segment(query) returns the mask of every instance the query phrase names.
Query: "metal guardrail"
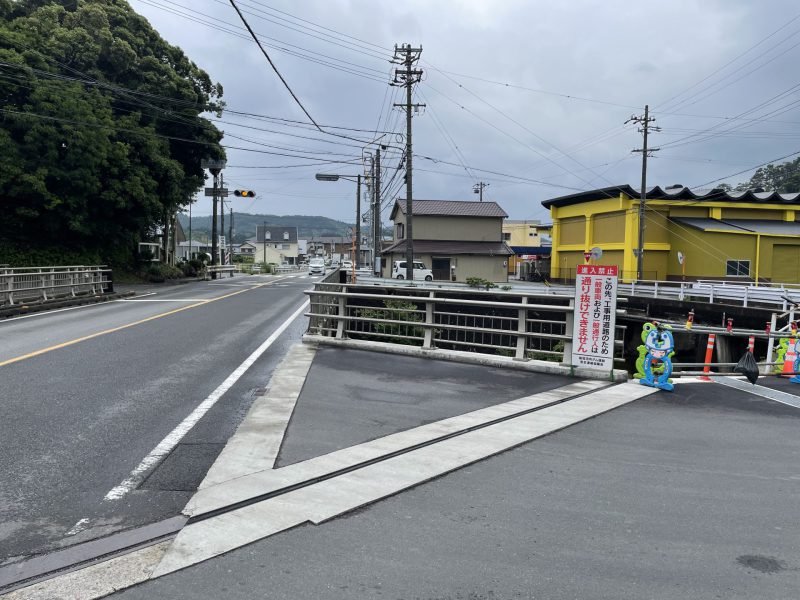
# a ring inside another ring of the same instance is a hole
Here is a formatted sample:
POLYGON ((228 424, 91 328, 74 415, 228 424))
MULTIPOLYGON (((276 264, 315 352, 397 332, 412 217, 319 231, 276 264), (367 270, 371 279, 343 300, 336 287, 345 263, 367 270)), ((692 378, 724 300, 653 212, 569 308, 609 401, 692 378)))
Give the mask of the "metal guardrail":
POLYGON ((51 300, 82 295, 95 295, 113 292, 112 270, 104 266, 57 266, 18 268, 0 267, 0 307, 14 306, 22 303, 51 300))
MULTIPOLYGON (((539 294, 451 289, 436 289, 414 286, 364 286, 344 284, 330 276, 306 292, 310 297, 308 333, 330 337, 364 339, 431 348, 447 349, 508 356, 518 359, 540 359, 571 364, 574 299, 572 295, 539 294)), ((621 335, 614 344, 620 354, 622 347, 621 335)))
POLYGON ((787 310, 792 304, 791 299, 800 302, 800 288, 763 285, 759 286, 734 283, 726 281, 699 281, 687 282, 665 281, 642 281, 619 284, 619 295, 675 299, 683 301, 702 301, 710 303, 724 301, 745 307, 752 306, 760 306, 776 309, 787 310))
POLYGON ((206 272, 208 275, 217 274, 221 274, 228 273, 230 277, 233 277, 235 272, 239 272, 240 268, 236 265, 210 265, 206 267, 206 272))

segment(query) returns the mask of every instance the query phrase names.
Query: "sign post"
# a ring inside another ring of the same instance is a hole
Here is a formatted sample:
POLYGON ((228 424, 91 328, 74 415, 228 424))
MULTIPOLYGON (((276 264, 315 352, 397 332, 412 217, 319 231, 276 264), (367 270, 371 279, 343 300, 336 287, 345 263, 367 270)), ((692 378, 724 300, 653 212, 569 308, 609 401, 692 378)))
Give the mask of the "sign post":
POLYGON ((577 265, 573 329, 572 366, 605 371, 611 371, 613 367, 618 274, 618 266, 577 265))

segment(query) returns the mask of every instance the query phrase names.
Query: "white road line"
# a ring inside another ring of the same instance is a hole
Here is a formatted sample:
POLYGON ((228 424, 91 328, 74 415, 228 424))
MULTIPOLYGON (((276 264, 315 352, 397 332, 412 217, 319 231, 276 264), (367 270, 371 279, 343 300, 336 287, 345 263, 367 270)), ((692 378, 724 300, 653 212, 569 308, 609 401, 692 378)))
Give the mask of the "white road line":
POLYGON ((120 302, 207 302, 213 299, 213 298, 192 298, 170 299, 163 298, 159 299, 128 299, 120 300, 120 302))
POLYGON ((68 531, 66 532, 65 536, 72 536, 84 530, 88 525, 91 519, 87 518, 82 518, 68 531))
MULTIPOLYGON (((17 320, 45 316, 62 312, 108 305, 112 303, 128 301, 127 299, 118 299, 106 302, 95 303, 77 306, 51 310, 45 310, 31 314, 8 318, 6 319, 0 319, 0 324, 17 320)), ((138 295, 141 297, 155 295, 155 291, 150 293, 138 295)))
POLYGON ((737 389, 762 397, 787 405, 800 409, 800 397, 793 394, 759 385, 754 385, 744 381, 727 377, 720 377, 716 378, 712 377, 713 382, 737 389))
POLYGON ((167 455, 216 402, 233 386, 266 350, 270 347, 298 316, 302 315, 311 302, 307 300, 288 318, 203 401, 148 454, 126 479, 107 493, 103 500, 118 500, 137 486, 147 471, 167 455))

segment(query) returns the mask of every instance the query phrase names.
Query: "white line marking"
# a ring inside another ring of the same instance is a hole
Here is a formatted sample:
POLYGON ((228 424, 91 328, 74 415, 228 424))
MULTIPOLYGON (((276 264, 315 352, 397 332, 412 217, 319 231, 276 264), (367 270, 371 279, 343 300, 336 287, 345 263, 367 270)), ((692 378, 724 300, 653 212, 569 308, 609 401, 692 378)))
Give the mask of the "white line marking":
POLYGON ((167 455, 216 402, 223 396, 254 363, 305 310, 311 303, 307 300, 289 317, 199 405, 152 450, 130 474, 126 479, 107 493, 103 500, 118 500, 137 486, 147 471, 167 455))
POLYGON ((82 518, 68 531, 66 532, 65 536, 71 536, 75 535, 85 529, 88 525, 90 521, 89 518, 82 518))
MULTIPOLYGON (((17 320, 45 316, 57 313, 74 310, 87 308, 91 308, 108 305, 108 304, 127 301, 127 299, 117 299, 106 302, 101 302, 77 306, 50 310, 45 310, 31 314, 14 317, 10 317, 5 319, 0 319, 0 324, 17 320)), ((156 293, 152 292, 146 294, 142 294, 136 297, 141 297, 153 295, 156 293)))
POLYGON ((800 397, 793 394, 758 385, 754 385, 744 381, 727 377, 722 377, 716 378, 712 377, 713 382, 737 389, 787 405, 791 406, 795 408, 800 408, 800 397))
POLYGON ((130 299, 118 300, 121 302, 208 302, 214 298, 193 298, 171 299, 167 299, 163 298, 161 299, 130 299))

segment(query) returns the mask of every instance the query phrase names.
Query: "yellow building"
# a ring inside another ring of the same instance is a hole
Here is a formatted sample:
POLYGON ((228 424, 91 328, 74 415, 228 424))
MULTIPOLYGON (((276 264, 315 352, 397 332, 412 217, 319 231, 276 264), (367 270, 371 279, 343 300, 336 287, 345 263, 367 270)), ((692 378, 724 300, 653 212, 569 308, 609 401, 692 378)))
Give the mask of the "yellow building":
MULTIPOLYGON (((643 280, 693 280, 704 279, 785 283, 800 283, 800 210, 800 193, 782 194, 774 192, 727 192, 717 189, 699 193, 682 186, 648 189, 644 222, 643 280)), ((585 262, 584 254, 595 248, 602 250, 602 257, 593 263, 619 265, 622 279, 636 279, 639 218, 639 191, 626 185, 583 192, 548 200, 541 203, 550 210, 553 222, 551 265, 551 278, 573 279, 576 266, 585 262)))
POLYGON ((502 228, 503 241, 511 247, 515 255, 508 258, 508 273, 519 277, 521 263, 532 260, 539 260, 545 257, 549 257, 550 251, 550 240, 551 224, 542 224, 539 220, 504 220, 502 228))

